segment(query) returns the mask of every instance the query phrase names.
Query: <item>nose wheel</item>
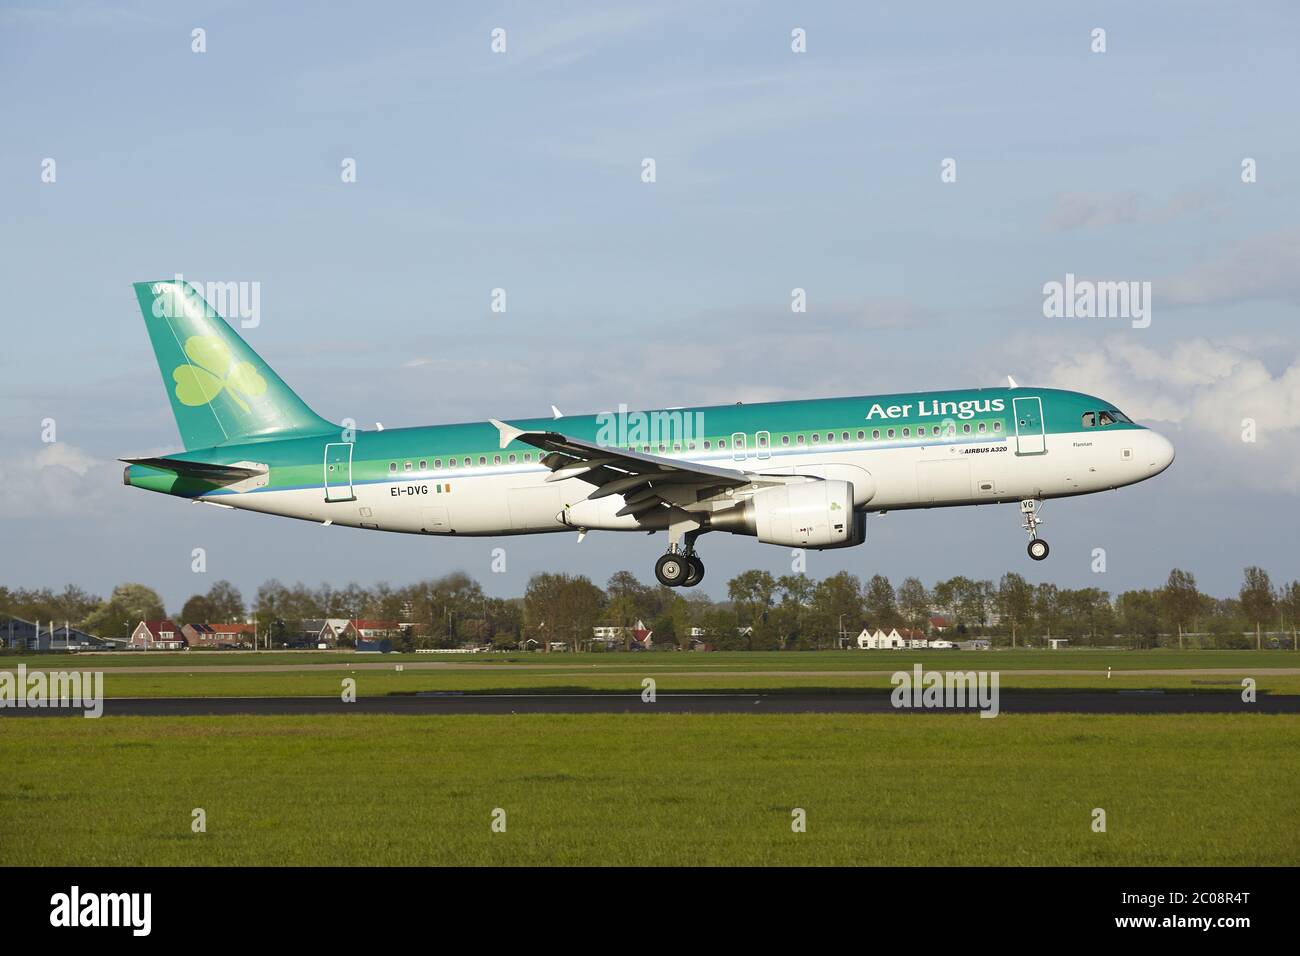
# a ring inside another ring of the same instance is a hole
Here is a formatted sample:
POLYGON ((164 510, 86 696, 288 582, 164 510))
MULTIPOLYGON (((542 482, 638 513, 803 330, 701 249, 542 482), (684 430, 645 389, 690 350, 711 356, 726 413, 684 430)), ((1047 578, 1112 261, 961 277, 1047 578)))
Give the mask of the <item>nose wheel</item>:
POLYGON ((1029 535, 1030 539, 1027 550, 1030 557, 1036 561, 1043 561, 1050 552, 1049 544, 1037 535, 1038 525, 1042 523, 1041 512, 1042 502, 1038 499, 1024 499, 1020 504, 1023 522, 1022 526, 1029 535))

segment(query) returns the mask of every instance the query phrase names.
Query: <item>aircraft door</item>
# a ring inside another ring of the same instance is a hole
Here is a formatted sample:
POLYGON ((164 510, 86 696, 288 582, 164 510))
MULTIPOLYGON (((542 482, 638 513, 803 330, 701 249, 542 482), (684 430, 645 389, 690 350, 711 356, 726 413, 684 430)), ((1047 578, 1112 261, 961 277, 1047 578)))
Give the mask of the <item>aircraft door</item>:
POLYGON ((324 457, 324 489, 326 502, 343 502, 356 500, 353 488, 351 471, 353 443, 326 443, 324 457))
POLYGON ((1016 453, 1020 455, 1042 454, 1046 452, 1045 433, 1041 397, 1018 397, 1013 399, 1013 414, 1015 421, 1016 453))

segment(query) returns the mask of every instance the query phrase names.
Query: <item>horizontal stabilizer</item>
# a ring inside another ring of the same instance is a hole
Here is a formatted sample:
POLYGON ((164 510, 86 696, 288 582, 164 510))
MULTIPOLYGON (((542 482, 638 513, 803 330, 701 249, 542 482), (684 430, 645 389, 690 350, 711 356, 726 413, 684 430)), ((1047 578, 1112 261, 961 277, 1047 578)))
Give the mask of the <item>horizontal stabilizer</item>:
POLYGON ((119 459, 130 465, 137 465, 175 472, 178 476, 225 484, 237 482, 265 474, 267 469, 229 465, 222 465, 164 457, 119 459))

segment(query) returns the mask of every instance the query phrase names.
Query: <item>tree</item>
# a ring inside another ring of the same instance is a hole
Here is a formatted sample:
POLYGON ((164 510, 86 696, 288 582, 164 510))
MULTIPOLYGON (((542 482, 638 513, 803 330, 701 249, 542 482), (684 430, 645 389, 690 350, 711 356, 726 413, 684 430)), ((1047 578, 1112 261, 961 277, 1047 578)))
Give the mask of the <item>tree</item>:
POLYGON ((1055 584, 1043 583, 1035 586, 1034 597, 1034 612, 1040 627, 1044 629, 1046 638, 1050 639, 1060 617, 1059 591, 1055 584))
POLYGON ((1279 589, 1279 608, 1283 617, 1290 620, 1290 627, 1292 635, 1292 649, 1300 652, 1300 640, 1297 633, 1297 623, 1300 618, 1300 580, 1294 580, 1279 589))
MULTIPOLYGON (((863 613, 861 586, 858 578, 847 572, 841 572, 819 582, 813 590, 808 624, 817 648, 822 648, 825 635, 834 633, 838 635, 842 623, 856 630, 861 625, 863 613)), ((838 646, 838 641, 832 646, 838 646)))
POLYGON ((894 588, 887 577, 876 573, 867 584, 864 603, 866 613, 873 624, 881 628, 891 628, 896 626, 900 620, 894 588))
POLYGON ((103 635, 118 635, 129 637, 133 629, 140 621, 165 619, 167 615, 161 598, 153 589, 139 583, 126 583, 116 587, 108 601, 89 614, 83 624, 87 631, 103 635))
POLYGON ((1012 648, 1016 647, 1018 629, 1029 621, 1032 614, 1034 599, 1034 588, 1018 573, 1007 573, 1001 579, 997 592, 996 603, 999 615, 1010 626, 1012 648))
POLYGON ((1255 566, 1245 568, 1243 584, 1239 594, 1242 610, 1248 621, 1254 622, 1256 634, 1256 650, 1262 649, 1261 623, 1265 620, 1270 619, 1276 604, 1276 600, 1269 576, 1265 570, 1255 566))
POLYGON ((1180 651, 1184 646, 1184 631, 1194 620, 1201 606, 1201 596, 1192 574, 1177 568, 1173 568, 1161 593, 1160 604, 1165 617, 1176 626, 1180 651))
POLYGON ((930 595, 922 582, 915 577, 906 577, 897 590, 897 600, 899 611, 907 625, 913 629, 921 629, 929 617, 930 595))
POLYGON ((777 582, 769 572, 761 570, 749 570, 731 579, 728 584, 728 594, 740 625, 751 629, 744 645, 748 649, 771 649, 776 641, 770 617, 777 589, 777 582))

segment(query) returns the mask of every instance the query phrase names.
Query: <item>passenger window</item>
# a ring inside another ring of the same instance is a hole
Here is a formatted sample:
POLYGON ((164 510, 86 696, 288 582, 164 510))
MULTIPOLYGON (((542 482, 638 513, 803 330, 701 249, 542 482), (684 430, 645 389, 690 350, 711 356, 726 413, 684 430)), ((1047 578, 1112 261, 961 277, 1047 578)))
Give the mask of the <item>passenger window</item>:
POLYGON ((978 432, 982 434, 986 432, 988 426, 983 422, 979 422, 977 428, 978 432))
POLYGON ((390 462, 390 473, 396 473, 397 469, 397 462, 390 462))
POLYGON ((408 472, 412 471, 413 465, 411 461, 406 461, 404 464, 404 471, 408 472))
POLYGON ((513 464, 517 461, 516 454, 511 453, 508 457, 508 462, 513 464))
POLYGON ((1083 413, 1082 418, 1082 426, 1086 428, 1094 427, 1096 423, 1096 413, 1092 411, 1083 413))
POLYGON ((805 443, 805 437, 802 433, 797 436, 797 443, 801 445, 805 443))
POLYGON ((879 440, 881 436, 880 429, 873 429, 872 436, 873 440, 879 440))
POLYGON ((783 435, 781 439, 783 445, 789 446, 790 442, 790 435, 783 435))
POLYGON ((860 441, 864 440, 865 436, 865 432, 860 429, 857 433, 857 439, 860 441))
POLYGON ((711 447, 711 442, 707 440, 703 442, 703 448, 708 451, 711 447))
POLYGON ((813 443, 820 443, 820 433, 813 433, 811 437, 813 443))
POLYGON ((963 425, 963 434, 971 434, 971 426, 968 422, 963 425))
POLYGON ((1002 425, 1001 421, 995 421, 993 424, 993 432, 1000 432, 1002 429, 1002 425))
POLYGON ((427 460, 420 460, 419 465, 419 469, 422 471, 426 471, 428 466, 427 465, 427 460))
POLYGON ((442 468, 442 463, 441 459, 434 459, 434 467, 436 470, 442 468))
POLYGON ((842 441, 850 441, 850 433, 847 431, 843 431, 841 437, 842 441))
POLYGON ((910 431, 909 427, 902 427, 901 434, 903 438, 910 437, 910 431))
POLYGON ((826 438, 828 442, 833 442, 835 439, 834 433, 832 432, 827 434, 826 438))
POLYGON ((895 436, 895 428, 889 428, 886 434, 889 439, 893 439, 895 436))
POLYGON ((500 455, 495 455, 494 458, 494 464, 498 464, 497 465, 501 464, 501 459, 500 455))
POLYGON ((725 439, 719 439, 717 446, 720 449, 724 449, 728 446, 725 439))
POLYGON ((486 465, 486 460, 485 456, 479 456, 478 461, 479 465, 486 465))

